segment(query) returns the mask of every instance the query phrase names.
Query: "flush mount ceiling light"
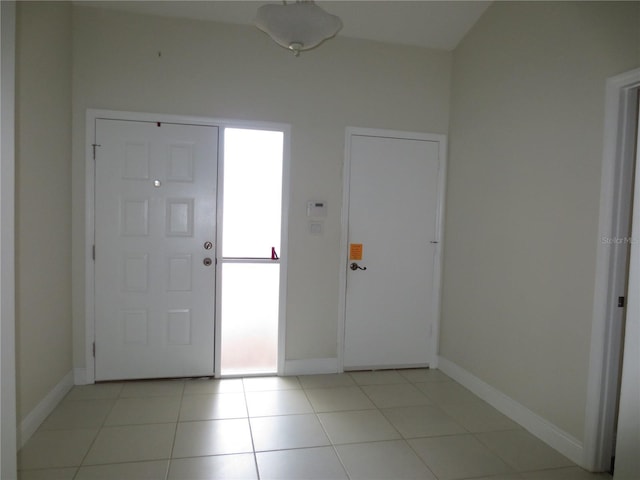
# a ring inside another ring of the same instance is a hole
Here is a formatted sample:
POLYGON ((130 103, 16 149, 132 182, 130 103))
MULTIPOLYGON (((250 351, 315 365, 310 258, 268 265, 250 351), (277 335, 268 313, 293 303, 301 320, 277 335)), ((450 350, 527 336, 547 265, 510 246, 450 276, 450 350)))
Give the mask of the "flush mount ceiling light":
POLYGON ((255 24, 258 28, 266 33, 279 45, 293 51, 295 56, 299 56, 300 52, 314 48, 325 40, 335 36, 342 27, 342 22, 339 17, 330 14, 318 6, 312 1, 306 0, 293 3, 285 3, 281 5, 271 4, 263 5, 258 9, 255 24))

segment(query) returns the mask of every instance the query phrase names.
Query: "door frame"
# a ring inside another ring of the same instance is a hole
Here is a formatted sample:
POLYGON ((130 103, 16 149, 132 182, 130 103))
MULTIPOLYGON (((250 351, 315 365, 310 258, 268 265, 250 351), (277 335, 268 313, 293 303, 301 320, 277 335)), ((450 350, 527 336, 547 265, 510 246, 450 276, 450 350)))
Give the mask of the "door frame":
POLYGON ((0 4, 0 161, 1 168, 0 179, 0 344, 0 477, 9 480, 15 479, 17 475, 17 432, 16 369, 16 360, 15 269, 15 88, 16 2, 3 0, 0 4))
MULTIPOLYGON (((220 132, 218 146, 217 203, 216 228, 216 280, 215 363, 215 378, 221 378, 222 330, 221 316, 222 308, 222 265, 226 262, 218 261, 222 259, 223 229, 217 226, 223 225, 224 196, 224 128, 241 128, 279 131, 283 132, 283 157, 282 190, 281 236, 279 257, 277 261, 280 266, 279 310, 277 376, 285 375, 285 360, 286 320, 288 237, 288 225, 290 192, 291 126, 287 124, 220 121, 220 132)), ((242 259, 241 260, 233 263, 245 263, 242 259)), ((257 375, 243 375, 245 376, 261 376, 257 375)), ((251 263, 250 259, 247 263, 251 263)))
MULTIPOLYGON (((616 238, 622 218, 631 211, 631 199, 623 199, 623 181, 621 172, 629 169, 635 161, 634 151, 637 120, 634 116, 640 83, 640 68, 607 79, 605 90, 605 109, 599 221, 592 325, 588 375, 583 452, 583 466, 592 471, 605 471, 609 469, 614 443, 613 437, 615 409, 618 394, 617 389, 618 362, 621 346, 619 339, 620 332, 610 321, 617 307, 613 299, 624 292, 624 282, 618 273, 621 262, 622 249, 612 249, 602 238, 616 238)), ((627 298, 627 319, 639 314, 631 310, 632 302, 627 298)), ((637 176, 633 188, 639 193, 637 176)))
MULTIPOLYGON (((93 354, 93 346, 95 339, 95 267, 93 257, 93 247, 95 239, 95 166, 93 156, 93 147, 95 141, 97 119, 170 123, 206 126, 214 126, 219 128, 217 179, 217 206, 216 216, 218 236, 215 251, 216 258, 220 258, 221 254, 219 241, 222 233, 223 178, 224 166, 223 133, 225 128, 238 128, 279 131, 283 133, 283 161, 281 230, 280 279, 280 304, 278 334, 278 376, 284 373, 285 349, 287 269, 288 249, 288 231, 290 180, 290 161, 291 125, 272 122, 258 122, 167 114, 163 114, 95 109, 87 109, 85 128, 85 258, 85 337, 85 364, 84 375, 77 371, 75 377, 75 384, 95 384, 95 358, 93 354)), ((219 261, 216 265, 216 299, 214 325, 214 363, 212 371, 216 378, 220 376, 221 343, 220 330, 220 309, 221 287, 219 261)))
POLYGON ((363 136, 437 142, 439 146, 438 195, 438 204, 436 208, 436 247, 434 255, 433 310, 434 326, 426 346, 429 350, 429 368, 437 368, 440 324, 442 271, 444 221, 447 160, 447 135, 439 134, 353 127, 346 127, 343 175, 343 197, 341 219, 339 298, 339 308, 337 350, 338 373, 344 372, 345 325, 346 319, 346 294, 347 282, 348 248, 349 209, 350 187, 351 153, 352 136, 363 136))

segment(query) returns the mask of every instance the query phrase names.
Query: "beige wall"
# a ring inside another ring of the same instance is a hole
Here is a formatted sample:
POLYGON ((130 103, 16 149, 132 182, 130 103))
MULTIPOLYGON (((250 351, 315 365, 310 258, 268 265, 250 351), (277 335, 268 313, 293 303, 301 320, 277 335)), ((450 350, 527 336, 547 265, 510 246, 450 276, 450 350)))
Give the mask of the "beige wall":
POLYGON ((638 3, 618 2, 495 2, 454 52, 450 136, 450 153, 446 223, 441 354, 581 441, 583 437, 594 284, 603 128, 605 78, 638 66, 638 3))
POLYGON ((71 319, 71 42, 71 4, 19 2, 17 10, 16 95, 16 289, 17 406, 19 423, 72 368, 71 319))
POLYGON ((181 114, 234 119, 282 122, 292 124, 291 197, 289 227, 289 262, 286 359, 336 358, 337 344, 340 217, 345 126, 354 126, 440 133, 447 132, 451 53, 339 38, 296 58, 253 27, 133 15, 86 7, 74 7, 73 36, 73 266, 74 360, 76 367, 84 367, 84 226, 85 184, 84 169, 85 110, 91 108, 181 114), (312 199, 327 200, 328 211, 323 237, 309 235, 305 201, 312 199))
POLYGON ((293 127, 287 342, 287 359, 336 357, 339 238, 344 131, 345 125, 448 133, 451 84, 451 121, 441 354, 581 440, 583 431, 599 194, 604 78, 640 65, 637 3, 495 3, 454 53, 452 84, 450 53, 339 38, 297 58, 273 45, 267 37, 252 28, 193 21, 137 16, 62 4, 20 2, 18 10, 17 177, 17 326, 19 418, 23 418, 71 368, 70 311, 72 307, 74 366, 84 367, 84 123, 86 107, 291 123, 293 127), (330 208, 323 237, 308 235, 305 205, 307 199, 326 199, 330 208), (71 177, 69 116, 73 113, 73 155, 71 177), (73 299, 70 305, 70 254, 73 276, 73 299), (71 51, 73 55, 73 98, 70 85, 71 51))

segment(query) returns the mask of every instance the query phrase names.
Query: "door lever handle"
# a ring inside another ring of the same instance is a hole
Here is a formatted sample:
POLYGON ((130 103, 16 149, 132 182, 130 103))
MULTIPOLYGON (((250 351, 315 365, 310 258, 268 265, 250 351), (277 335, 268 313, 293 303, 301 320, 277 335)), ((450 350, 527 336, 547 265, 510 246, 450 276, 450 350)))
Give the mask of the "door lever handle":
POLYGON ((363 267, 354 262, 352 263, 351 263, 349 268, 354 271, 359 270, 367 270, 367 267, 363 267))

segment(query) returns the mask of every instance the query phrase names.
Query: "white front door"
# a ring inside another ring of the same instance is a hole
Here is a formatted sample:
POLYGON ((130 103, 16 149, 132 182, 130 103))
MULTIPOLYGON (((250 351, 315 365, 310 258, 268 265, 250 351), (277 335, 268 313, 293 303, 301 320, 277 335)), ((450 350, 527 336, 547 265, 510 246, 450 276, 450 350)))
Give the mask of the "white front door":
POLYGON ((439 210, 443 142, 441 137, 399 138, 352 134, 348 154, 348 252, 345 311, 344 369, 389 368, 405 366, 426 366, 436 355, 434 337, 437 333, 437 307, 439 282, 435 262, 438 254, 439 210))
POLYGON ((214 322, 216 253, 216 191, 218 136, 218 127, 135 121, 97 119, 96 124, 95 188, 95 380, 103 380, 212 375, 214 371, 214 322))

